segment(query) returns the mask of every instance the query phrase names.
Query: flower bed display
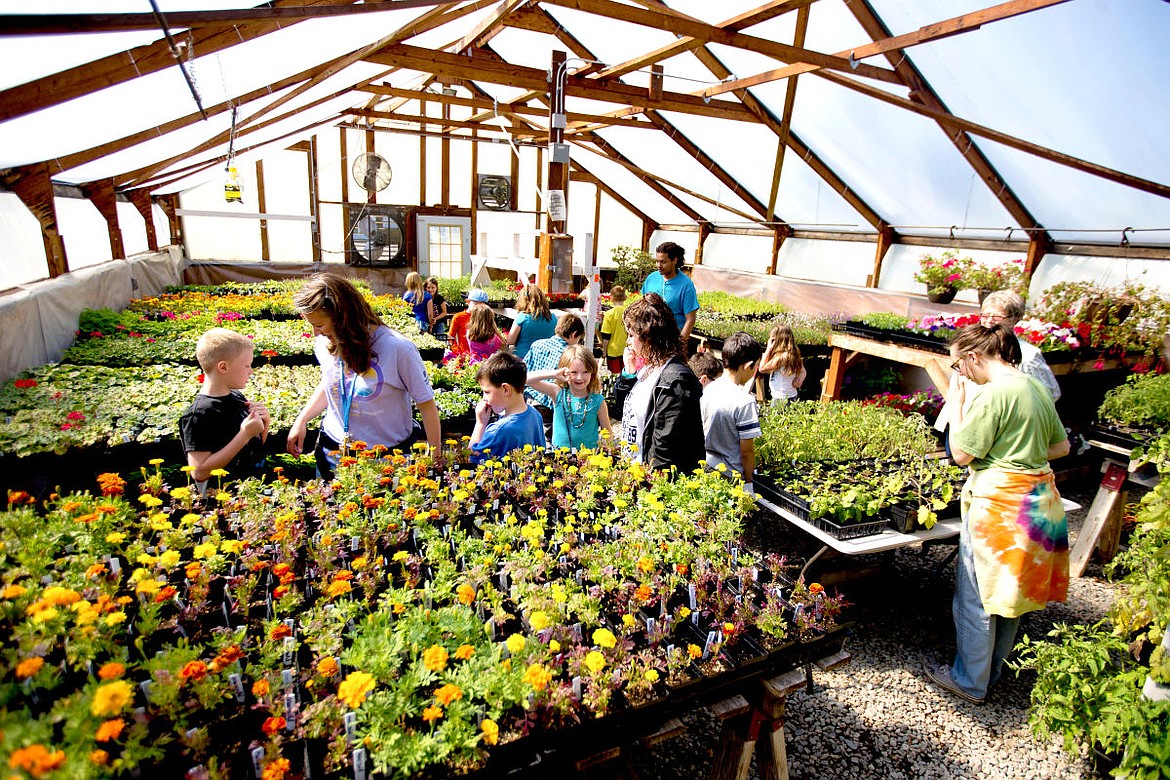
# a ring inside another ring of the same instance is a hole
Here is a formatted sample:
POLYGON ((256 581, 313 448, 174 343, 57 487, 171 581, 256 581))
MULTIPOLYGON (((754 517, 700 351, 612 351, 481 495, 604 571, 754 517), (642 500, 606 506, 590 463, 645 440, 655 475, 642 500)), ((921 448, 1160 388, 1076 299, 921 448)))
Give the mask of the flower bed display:
POLYGON ((817 585, 788 584, 781 558, 756 559, 740 548, 741 517, 752 501, 738 485, 711 471, 668 480, 605 453, 523 453, 471 469, 457 464, 465 451, 451 441, 446 463, 365 448, 344 459, 334 484, 246 481, 231 490, 214 489, 206 507, 186 488, 148 477, 141 496, 122 496, 126 484, 114 474, 101 475, 101 494, 73 493, 34 506, 28 494, 11 493, 0 531, 0 619, 5 626, 0 667, 0 752, 10 768, 35 774, 57 769, 70 776, 231 777, 354 776, 363 767, 389 777, 446 776, 483 767, 527 766, 536 751, 588 750, 603 739, 657 725, 650 712, 664 716, 748 677, 778 673, 839 647, 842 635, 833 628, 842 603, 817 585))
MULTIPOLYGON (((887 312, 876 312, 842 323, 837 329, 855 336, 947 354, 949 340, 959 328, 980 322, 979 314, 938 314, 912 319, 887 312)), ((1040 348, 1048 362, 1054 363, 1077 359, 1090 359, 1100 353, 1083 351, 1074 330, 1035 319, 1024 319, 1013 329, 1018 338, 1040 348)))

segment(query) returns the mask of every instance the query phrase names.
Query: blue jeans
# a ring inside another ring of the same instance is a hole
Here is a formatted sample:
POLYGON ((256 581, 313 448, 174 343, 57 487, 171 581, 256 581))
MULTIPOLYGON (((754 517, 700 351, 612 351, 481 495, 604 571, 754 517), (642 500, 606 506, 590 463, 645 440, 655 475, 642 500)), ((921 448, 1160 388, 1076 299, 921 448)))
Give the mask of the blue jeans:
POLYGON ((952 680, 970 695, 981 698, 986 696, 989 685, 999 679, 1004 660, 1014 647, 1020 619, 988 614, 984 609, 979 592, 966 517, 964 519, 957 560, 955 590, 952 607, 956 631, 957 653, 951 668, 952 680))

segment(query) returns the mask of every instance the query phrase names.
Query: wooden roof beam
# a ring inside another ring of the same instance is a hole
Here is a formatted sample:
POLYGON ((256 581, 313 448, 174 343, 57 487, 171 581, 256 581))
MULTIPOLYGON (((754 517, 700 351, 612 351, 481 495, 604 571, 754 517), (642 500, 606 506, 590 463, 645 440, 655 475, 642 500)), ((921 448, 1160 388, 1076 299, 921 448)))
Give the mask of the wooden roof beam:
MULTIPOLYGON (((81 96, 174 66, 176 62, 165 39, 103 58, 0 91, 0 122, 5 121, 56 105, 81 96)), ((202 30, 192 33, 194 51, 201 57, 262 36, 282 28, 282 23, 275 21, 266 21, 202 30)), ((274 0, 273 7, 313 5, 344 5, 354 0, 274 0)), ((287 27, 296 21, 285 21, 283 27, 287 27)))
MULTIPOLYGON (((696 48, 704 44, 704 40, 684 36, 671 43, 618 64, 605 67, 596 73, 594 79, 615 78, 696 48)), ((816 0, 773 0, 763 6, 719 23, 716 27, 733 32, 737 32, 794 10, 808 6, 816 0)))
POLYGON ((664 6, 658 9, 640 9, 609 0, 541 0, 546 4, 558 5, 618 20, 662 30, 669 30, 678 35, 692 37, 707 43, 717 43, 758 53, 789 63, 807 63, 833 70, 838 70, 889 83, 900 84, 896 73, 883 68, 852 62, 846 59, 720 28, 678 13, 664 6))
MULTIPOLYGON (((921 44, 979 29, 984 25, 1069 1, 1065 0, 1012 0, 999 5, 955 17, 922 27, 917 31, 883 39, 869 44, 835 53, 836 56, 859 60, 882 54, 888 54, 921 44)), ((711 96, 788 78, 803 73, 818 71, 820 67, 802 63, 764 72, 748 77, 733 80, 698 91, 692 94, 711 96)))
POLYGON ((37 220, 40 226, 46 255, 48 274, 52 279, 70 271, 63 239, 60 234, 55 207, 54 194, 48 164, 43 162, 0 171, 0 183, 16 194, 37 220))
MULTIPOLYGON (((467 79, 539 91, 541 95, 547 91, 547 70, 503 63, 490 57, 461 55, 431 50, 399 43, 384 48, 366 58, 369 62, 411 69, 433 74, 440 79, 467 79)), ((591 99, 685 113, 751 122, 756 121, 750 112, 737 102, 711 100, 707 102, 700 98, 673 92, 664 92, 662 100, 650 100, 647 90, 618 82, 597 83, 573 74, 567 78, 568 93, 586 96, 591 99)))

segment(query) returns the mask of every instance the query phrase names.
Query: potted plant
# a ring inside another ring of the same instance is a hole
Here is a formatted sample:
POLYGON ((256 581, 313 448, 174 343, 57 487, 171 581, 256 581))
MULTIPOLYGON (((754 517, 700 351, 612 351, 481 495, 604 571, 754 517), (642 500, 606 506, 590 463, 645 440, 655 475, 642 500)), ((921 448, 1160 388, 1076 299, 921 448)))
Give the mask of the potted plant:
POLYGON ((947 250, 938 255, 925 254, 919 259, 920 267, 914 279, 926 285, 930 301, 937 303, 949 303, 955 296, 959 290, 970 286, 964 282, 973 264, 971 257, 960 258, 955 250, 947 250))
POLYGON ((965 272, 964 281, 964 287, 971 288, 977 290, 980 305, 989 293, 996 290, 1011 289, 1026 297, 1026 289, 1023 259, 1018 259, 1000 265, 990 266, 973 261, 965 272))

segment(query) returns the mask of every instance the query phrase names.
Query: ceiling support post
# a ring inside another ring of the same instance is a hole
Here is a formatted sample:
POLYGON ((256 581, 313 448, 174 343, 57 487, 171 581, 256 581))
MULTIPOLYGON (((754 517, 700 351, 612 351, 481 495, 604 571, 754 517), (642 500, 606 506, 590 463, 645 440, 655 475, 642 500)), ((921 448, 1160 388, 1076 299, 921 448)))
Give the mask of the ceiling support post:
MULTIPOLYGON (((152 251, 158 251, 159 245, 153 215, 152 201, 149 191, 142 189, 133 189, 124 193, 139 212, 145 223, 148 247, 152 251)), ((177 243, 173 226, 172 228, 172 243, 177 243)))
POLYGON ((116 196, 113 177, 91 182, 81 185, 82 192, 95 206, 106 222, 109 235, 111 250, 111 257, 115 259, 125 259, 125 252, 123 239, 118 218, 116 196))
POLYGON ((40 226, 44 245, 49 276, 54 278, 68 272, 69 268, 63 239, 59 232, 52 183, 47 162, 12 168, 4 177, 3 183, 16 194, 37 220, 40 226))
POLYGON ((867 279, 866 287, 874 288, 879 287, 884 257, 897 238, 895 232, 888 224, 882 224, 878 229, 878 233, 873 270, 867 279))

